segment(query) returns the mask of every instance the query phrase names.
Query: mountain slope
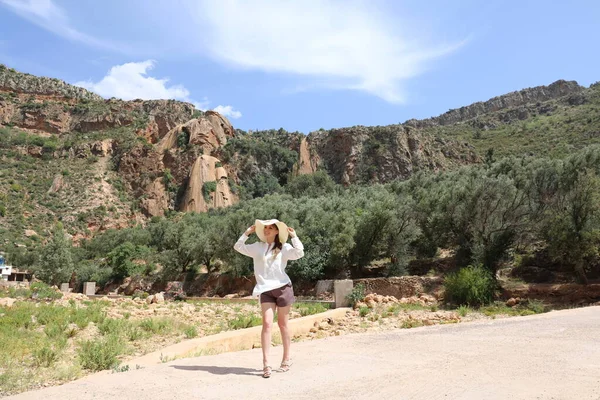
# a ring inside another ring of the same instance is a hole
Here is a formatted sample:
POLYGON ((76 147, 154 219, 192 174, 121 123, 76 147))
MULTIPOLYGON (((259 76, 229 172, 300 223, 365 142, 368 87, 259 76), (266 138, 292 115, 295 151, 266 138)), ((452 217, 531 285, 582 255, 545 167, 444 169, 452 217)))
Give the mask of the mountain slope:
POLYGON ((589 144, 600 142, 600 84, 585 88, 574 82, 558 81, 550 85, 515 92, 448 112, 438 117, 388 126, 367 127, 359 126, 313 132, 307 135, 283 130, 248 132, 234 129, 226 118, 214 112, 201 112, 188 103, 170 100, 134 101, 106 100, 88 91, 55 79, 35 77, 0 65, 0 158, 3 164, 0 174, 0 241, 27 245, 44 238, 55 221, 62 220, 74 238, 88 237, 100 230, 131 225, 174 211, 205 211, 278 190, 296 175, 324 170, 337 182, 344 185, 382 183, 408 178, 417 171, 442 171, 473 163, 481 163, 491 148, 495 157, 506 155, 542 155, 561 156, 589 144))

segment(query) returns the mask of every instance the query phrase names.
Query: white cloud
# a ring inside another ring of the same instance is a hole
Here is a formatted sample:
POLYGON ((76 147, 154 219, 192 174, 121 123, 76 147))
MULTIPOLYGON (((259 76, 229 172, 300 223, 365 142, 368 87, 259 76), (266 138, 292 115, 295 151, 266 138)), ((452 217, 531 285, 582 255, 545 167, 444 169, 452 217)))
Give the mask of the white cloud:
POLYGON ((113 50, 125 51, 122 46, 99 39, 93 37, 83 33, 73 27, 65 11, 54 3, 53 0, 0 0, 0 4, 6 7, 22 17, 52 32, 68 39, 81 42, 93 46, 113 50))
POLYGON ((392 21, 369 2, 362 1, 316 0, 276 2, 269 0, 204 0, 201 5, 195 0, 187 0, 188 13, 196 20, 196 36, 207 46, 211 56, 222 62, 243 68, 308 76, 315 78, 315 86, 336 89, 354 89, 368 92, 393 103, 401 103, 407 98, 402 87, 403 82, 425 71, 433 60, 452 52, 461 46, 463 42, 447 45, 429 45, 417 39, 427 35, 426 29, 415 32, 398 18, 392 21))
POLYGON ((139 99, 174 99, 187 101, 191 101, 189 97, 190 93, 186 88, 181 85, 168 86, 168 78, 158 79, 147 75, 148 71, 154 67, 155 63, 152 59, 141 62, 132 62, 112 67, 106 76, 98 82, 84 81, 75 83, 75 85, 83 87, 107 98, 112 97, 120 98, 126 100, 139 99))
POLYGON ((437 60, 454 52, 465 44, 468 40, 441 41, 436 38, 434 17, 415 21, 415 17, 400 10, 402 6, 392 1, 340 0, 275 1, 271 0, 180 0, 176 2, 151 2, 139 0, 121 3, 108 1, 96 21, 92 18, 69 19, 69 15, 81 15, 84 8, 90 16, 95 6, 82 2, 63 2, 64 9, 58 6, 58 0, 0 0, 0 5, 58 35, 93 46, 137 55, 144 58, 181 57, 210 58, 221 64, 239 68, 283 75, 293 78, 282 91, 326 89, 339 90, 357 90, 369 93, 392 103, 404 103, 408 96, 405 87, 406 82, 430 69, 437 60), (110 29, 108 35, 120 35, 115 43, 93 37, 75 28, 75 22, 81 27, 96 24, 94 32, 110 29), (121 29, 108 20, 116 12, 125 20, 130 19, 135 29, 121 29))
POLYGON ((229 117, 233 119, 237 119, 241 117, 242 117, 242 113, 238 111, 233 109, 233 107, 229 105, 225 106, 220 105, 214 108, 213 109, 213 110, 224 116, 229 117))
MULTIPOLYGON (((99 82, 85 81, 76 82, 75 85, 88 89, 106 98, 115 97, 125 100, 142 99, 148 100, 153 99, 172 99, 190 102, 199 110, 208 110, 210 102, 206 97, 199 101, 193 100, 188 89, 181 85, 169 85, 169 78, 155 78, 147 74, 155 65, 154 59, 140 62, 132 62, 114 66, 110 70, 99 82)), ((231 106, 223 106, 219 105, 213 109, 221 114, 236 119, 243 115, 231 106)))

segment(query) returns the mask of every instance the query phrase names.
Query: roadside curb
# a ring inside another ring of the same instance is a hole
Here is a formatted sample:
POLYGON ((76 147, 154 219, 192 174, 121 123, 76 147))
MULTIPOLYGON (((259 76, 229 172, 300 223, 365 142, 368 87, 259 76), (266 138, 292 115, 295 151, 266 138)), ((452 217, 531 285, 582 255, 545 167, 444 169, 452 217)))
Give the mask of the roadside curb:
MULTIPOLYGON (((252 349, 255 343, 260 343, 261 325, 249 328, 223 332, 213 335, 183 341, 145 355, 138 358, 126 361, 122 365, 129 365, 130 369, 164 363, 179 358, 192 357, 202 355, 245 350, 252 349)), ((319 322, 326 318, 330 318, 335 319, 344 317, 351 308, 338 308, 321 313, 289 320, 289 327, 291 336, 308 333, 314 326, 314 322, 319 322)), ((275 321, 273 331, 273 335, 280 335, 275 321)))

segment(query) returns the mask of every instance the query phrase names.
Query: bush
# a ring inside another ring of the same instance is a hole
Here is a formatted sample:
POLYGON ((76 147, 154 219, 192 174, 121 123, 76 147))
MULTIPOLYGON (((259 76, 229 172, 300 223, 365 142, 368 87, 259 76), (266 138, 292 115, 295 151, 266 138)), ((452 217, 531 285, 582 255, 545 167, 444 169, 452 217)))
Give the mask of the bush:
POLYGON ((191 325, 188 325, 184 330, 185 337, 189 339, 194 338, 198 336, 198 332, 195 326, 191 325))
POLYGON ((38 349, 33 352, 34 365, 37 366, 49 367, 54 364, 58 357, 58 355, 56 351, 46 346, 38 349))
POLYGON ((44 300, 53 300, 62 298, 62 293, 54 289, 48 285, 42 282, 35 282, 30 285, 31 298, 35 299, 44 300))
POLYGON ((478 306, 488 304, 493 300, 495 287, 496 284, 490 273, 480 265, 474 266, 470 265, 447 276, 444 281, 446 301, 452 303, 459 305, 478 306))
POLYGON ((234 319, 228 322, 229 327, 234 330, 241 329, 249 328, 255 326, 262 325, 262 319, 259 315, 251 314, 245 315, 239 315, 234 319))
POLYGON ((217 182, 215 181, 208 181, 210 182, 205 182, 202 188, 202 190, 205 201, 210 201, 210 194, 216 191, 217 187, 217 182))
POLYGON ((108 254, 107 258, 112 268, 113 275, 116 279, 120 279, 142 273, 146 269, 146 265, 137 261, 138 259, 142 259, 151 251, 145 246, 134 245, 132 242, 125 242, 117 247, 108 254))
POLYGON ((111 336, 104 340, 90 340, 81 342, 78 354, 82 367, 92 371, 99 371, 113 368, 119 364, 117 357, 123 349, 117 336, 111 336))
POLYGON ((359 302, 365 299, 365 289, 364 285, 359 283, 355 286, 354 287, 351 293, 347 297, 352 307, 353 307, 359 302))

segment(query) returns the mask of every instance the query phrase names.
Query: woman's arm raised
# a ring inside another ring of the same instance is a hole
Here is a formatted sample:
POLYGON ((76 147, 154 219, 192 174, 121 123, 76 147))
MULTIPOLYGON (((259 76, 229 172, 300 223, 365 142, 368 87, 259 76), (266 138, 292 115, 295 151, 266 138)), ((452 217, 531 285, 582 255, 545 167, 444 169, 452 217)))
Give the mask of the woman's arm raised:
POLYGON ((255 232, 255 226, 253 225, 247 229, 238 240, 234 245, 234 249, 240 253, 247 256, 252 257, 254 256, 254 248, 255 248, 254 244, 246 245, 245 243, 249 236, 250 235, 255 232))

